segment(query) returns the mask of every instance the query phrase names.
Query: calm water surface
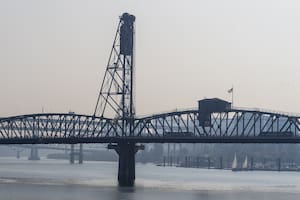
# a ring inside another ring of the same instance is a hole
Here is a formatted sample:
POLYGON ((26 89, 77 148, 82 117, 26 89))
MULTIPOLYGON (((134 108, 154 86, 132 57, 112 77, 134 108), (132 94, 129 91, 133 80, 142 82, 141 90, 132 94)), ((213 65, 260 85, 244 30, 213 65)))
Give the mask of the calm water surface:
POLYGON ((160 199, 169 200, 179 199, 192 200, 215 200, 220 199, 227 200, 254 199, 277 200, 281 199, 296 200, 300 199, 300 172, 233 172, 225 170, 191 169, 171 167, 158 167, 151 164, 136 164, 136 186, 133 188, 119 188, 117 185, 117 163, 111 162, 86 162, 82 165, 70 165, 67 161, 53 160, 28 161, 25 159, 17 160, 14 158, 0 158, 0 200, 7 200, 97 200, 101 199, 108 200, 117 200, 121 199, 128 200, 156 200, 160 199))

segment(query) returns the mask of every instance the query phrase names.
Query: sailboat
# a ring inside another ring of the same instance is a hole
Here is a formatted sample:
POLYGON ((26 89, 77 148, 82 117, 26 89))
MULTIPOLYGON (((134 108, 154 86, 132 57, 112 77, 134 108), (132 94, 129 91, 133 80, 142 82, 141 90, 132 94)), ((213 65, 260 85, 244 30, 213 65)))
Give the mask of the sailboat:
POLYGON ((232 163, 232 171, 239 171, 238 166, 237 157, 236 156, 236 152, 234 158, 234 159, 232 163))
POLYGON ((244 162, 242 166, 242 170, 248 170, 249 169, 248 166, 248 159, 246 155, 244 162))

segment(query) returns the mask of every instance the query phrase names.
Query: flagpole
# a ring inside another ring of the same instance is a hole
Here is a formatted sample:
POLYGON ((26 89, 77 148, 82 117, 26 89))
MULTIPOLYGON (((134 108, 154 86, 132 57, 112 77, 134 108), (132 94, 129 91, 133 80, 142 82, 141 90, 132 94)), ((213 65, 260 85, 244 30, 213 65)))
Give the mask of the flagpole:
POLYGON ((233 85, 228 91, 228 93, 231 93, 231 106, 233 106, 234 100, 234 93, 233 95, 234 90, 233 85))
POLYGON ((233 95, 234 91, 233 86, 232 87, 232 94, 231 92, 232 96, 232 106, 233 108, 234 98, 234 93, 233 95))

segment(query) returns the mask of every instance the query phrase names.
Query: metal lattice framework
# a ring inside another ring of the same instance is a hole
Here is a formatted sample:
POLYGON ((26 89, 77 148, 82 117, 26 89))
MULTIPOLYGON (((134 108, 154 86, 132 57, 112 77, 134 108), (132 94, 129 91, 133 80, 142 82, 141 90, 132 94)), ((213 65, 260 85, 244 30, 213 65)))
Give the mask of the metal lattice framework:
POLYGON ((131 117, 134 115, 133 100, 133 68, 134 54, 133 50, 134 30, 134 23, 135 17, 126 13, 120 17, 120 19, 115 37, 104 76, 94 113, 95 116, 99 116, 101 117, 112 114, 115 114, 114 118, 131 117))
POLYGON ((98 116, 102 117, 107 116, 113 116, 111 117, 118 120, 122 119, 122 136, 132 134, 133 122, 135 114, 134 103, 134 32, 134 27, 135 17, 125 12, 120 18, 115 37, 109 58, 109 59, 101 87, 94 112, 94 116, 98 116))
POLYGON ((56 143, 116 143, 125 140, 131 140, 132 142, 143 143, 159 142, 160 143, 170 142, 183 143, 300 143, 300 117, 276 113, 232 109, 225 112, 215 113, 211 113, 211 126, 207 127, 199 125, 198 114, 198 110, 189 110, 169 112, 138 118, 135 119, 132 135, 122 136, 122 120, 111 119, 92 116, 71 114, 38 114, 18 116, 0 119, 0 144, 18 144, 31 143, 35 144, 56 143))

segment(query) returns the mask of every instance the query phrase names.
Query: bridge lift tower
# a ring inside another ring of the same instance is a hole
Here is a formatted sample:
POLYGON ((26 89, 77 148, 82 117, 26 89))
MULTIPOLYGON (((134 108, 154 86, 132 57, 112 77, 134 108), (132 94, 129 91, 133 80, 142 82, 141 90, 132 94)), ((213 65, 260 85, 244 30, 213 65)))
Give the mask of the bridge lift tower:
POLYGON ((96 105, 94 112, 94 116, 103 117, 108 117, 113 118, 117 121, 121 120, 121 138, 125 138, 116 144, 109 144, 107 148, 113 149, 118 153, 119 157, 118 180, 120 186, 130 186, 134 185, 135 175, 135 153, 140 149, 145 148, 141 145, 137 145, 129 140, 127 138, 133 135, 133 128, 135 116, 134 101, 134 40, 135 28, 134 23, 136 17, 125 12, 120 18, 107 66, 100 90, 96 105))

